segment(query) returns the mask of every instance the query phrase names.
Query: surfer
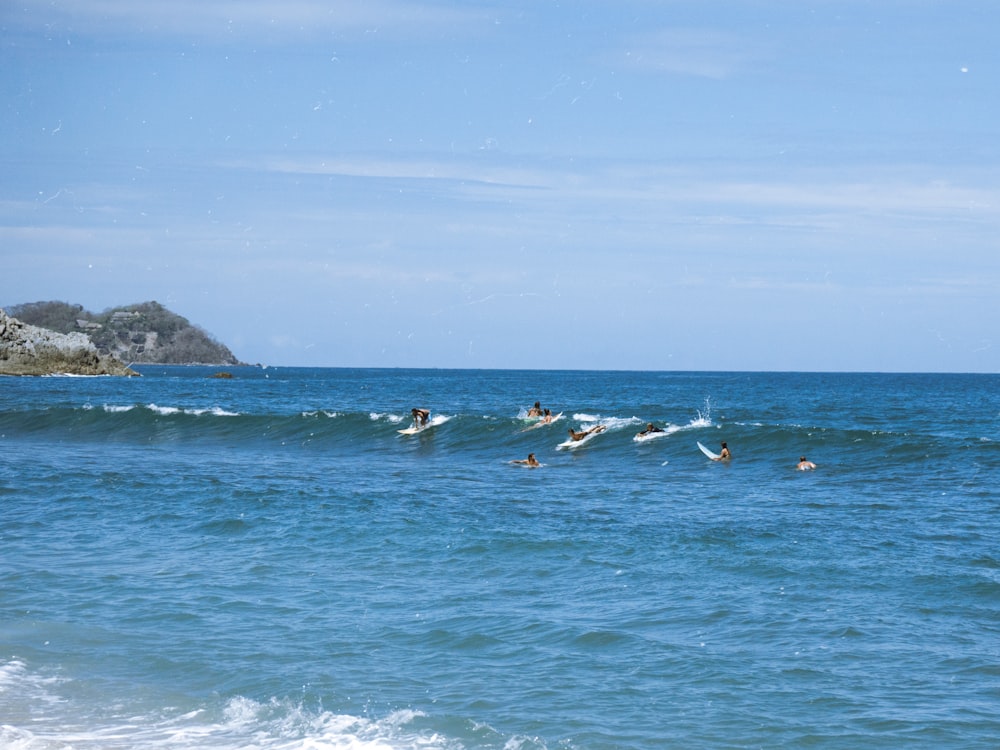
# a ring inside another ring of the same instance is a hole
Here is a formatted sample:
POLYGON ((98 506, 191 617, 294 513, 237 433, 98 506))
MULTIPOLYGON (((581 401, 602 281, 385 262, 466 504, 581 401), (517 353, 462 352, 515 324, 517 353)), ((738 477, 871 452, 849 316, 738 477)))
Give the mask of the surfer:
POLYGON ((816 468, 816 464, 813 462, 808 460, 805 456, 801 456, 797 465, 797 470, 804 471, 811 470, 816 468))
POLYGON ((530 408, 527 413, 527 417, 531 418, 535 417, 539 417, 543 416, 543 412, 539 401, 536 401, 533 407, 530 408))
POLYGON ((729 450, 726 442, 721 442, 721 449, 720 453, 718 457, 711 459, 717 461, 725 461, 731 459, 731 454, 729 450))
POLYGON ((665 431, 661 428, 657 427, 652 423, 648 423, 645 429, 636 434, 642 436, 653 433, 660 433, 665 431))
POLYGON ((413 408, 411 411, 414 421, 414 426, 418 428, 425 427, 428 422, 430 414, 429 410, 421 408, 413 408))
POLYGON ((512 464, 517 464, 524 465, 532 467, 536 467, 541 466, 540 462, 536 458, 534 453, 529 453, 527 459, 517 459, 510 462, 512 464))
POLYGON ((568 429, 568 434, 573 441, 579 441, 592 434, 596 434, 602 432, 606 429, 606 426, 598 424, 586 430, 580 432, 576 432, 571 428, 568 429))
POLYGON ((552 423, 556 417, 553 416, 550 409, 546 408, 544 411, 544 415, 538 421, 520 431, 523 432, 536 429, 552 423))

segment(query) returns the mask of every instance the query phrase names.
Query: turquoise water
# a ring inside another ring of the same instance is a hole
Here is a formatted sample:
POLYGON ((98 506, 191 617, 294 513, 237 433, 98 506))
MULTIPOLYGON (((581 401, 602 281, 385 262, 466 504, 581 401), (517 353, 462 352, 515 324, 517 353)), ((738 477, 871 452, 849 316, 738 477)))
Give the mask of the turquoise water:
POLYGON ((422 748, 475 749, 996 747, 1000 721, 1000 375, 951 375, 539 372, 237 368, 231 380, 213 379, 211 369, 144 367, 142 378, 0 378, 0 748, 422 748), (426 406, 443 422, 415 436, 402 436, 412 406, 426 406), (559 449, 568 429, 599 424, 608 429, 577 449, 559 449), (563 418, 532 430, 524 410, 537 399, 563 418), (726 440, 734 456, 728 464, 706 460, 695 442, 717 449, 726 440), (632 438, 650 420, 666 432, 640 443, 632 438), (531 452, 544 464, 540 469, 511 465, 531 452), (795 470, 802 453, 819 465, 813 472, 795 470))

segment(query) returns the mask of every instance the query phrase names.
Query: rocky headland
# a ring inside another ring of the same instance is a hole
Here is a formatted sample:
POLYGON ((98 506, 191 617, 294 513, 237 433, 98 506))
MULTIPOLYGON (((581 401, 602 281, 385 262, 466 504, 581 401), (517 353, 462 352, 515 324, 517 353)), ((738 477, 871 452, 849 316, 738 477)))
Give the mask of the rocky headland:
POLYGON ((95 346, 99 354, 110 355, 127 364, 158 364, 238 366, 242 364, 228 348, 198 326, 154 301, 111 308, 100 313, 93 313, 78 305, 63 302, 50 301, 21 304, 7 307, 8 314, 28 324, 71 335, 75 333, 85 335, 95 346))
POLYGON ((62 334, 48 329, 28 324, 7 315, 5 311, 0 308, 0 375, 44 375, 55 374, 135 376, 139 374, 111 355, 102 355, 87 335, 83 333, 62 334))

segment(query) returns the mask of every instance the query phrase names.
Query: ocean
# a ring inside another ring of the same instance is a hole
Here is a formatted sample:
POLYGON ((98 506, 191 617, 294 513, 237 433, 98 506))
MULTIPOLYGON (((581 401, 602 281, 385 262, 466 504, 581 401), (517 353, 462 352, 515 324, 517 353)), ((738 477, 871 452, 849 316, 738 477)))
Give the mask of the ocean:
POLYGON ((234 368, 227 380, 215 368, 139 366, 143 378, 1 378, 0 387, 0 747, 21 749, 276 748, 375 750, 578 750, 692 748, 996 748, 1000 738, 1000 375, 952 375, 234 368), (415 406, 431 410, 432 426, 413 436, 401 435, 415 406), (525 418, 535 400, 562 417, 550 425, 525 418), (606 428, 582 444, 564 448, 568 429, 606 428), (726 441, 732 460, 711 462, 696 443, 716 450, 726 441), (664 429, 653 440, 634 440, 649 421, 664 429), (800 455, 816 463, 814 471, 796 470, 800 455), (511 464, 531 453, 542 465, 511 464))

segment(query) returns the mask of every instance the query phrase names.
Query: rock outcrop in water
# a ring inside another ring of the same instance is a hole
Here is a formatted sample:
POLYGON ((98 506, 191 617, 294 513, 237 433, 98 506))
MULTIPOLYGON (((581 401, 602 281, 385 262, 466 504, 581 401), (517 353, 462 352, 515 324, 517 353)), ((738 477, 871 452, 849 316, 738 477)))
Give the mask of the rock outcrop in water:
POLYGON ((45 375, 54 374, 135 376, 139 374, 128 367, 115 357, 100 354, 88 336, 82 333, 61 334, 47 329, 27 324, 15 318, 9 317, 4 310, 0 310, 0 375, 45 375))

